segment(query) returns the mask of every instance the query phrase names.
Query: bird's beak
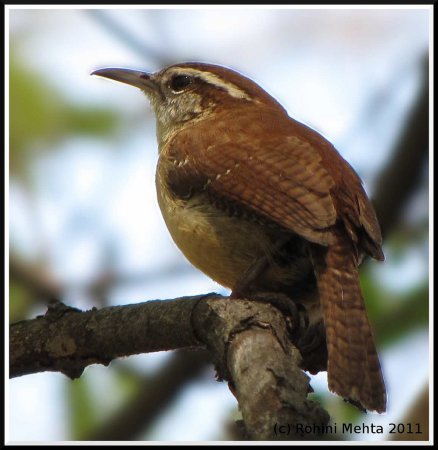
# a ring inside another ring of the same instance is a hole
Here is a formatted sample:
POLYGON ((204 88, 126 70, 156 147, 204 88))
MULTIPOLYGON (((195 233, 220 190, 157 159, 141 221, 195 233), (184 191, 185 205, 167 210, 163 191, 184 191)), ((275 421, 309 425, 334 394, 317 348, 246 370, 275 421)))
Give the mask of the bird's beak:
POLYGON ((91 75, 96 75, 108 78, 117 81, 128 84, 141 89, 148 92, 154 91, 158 91, 158 87, 155 81, 152 79, 152 75, 148 73, 132 69, 120 68, 102 68, 92 72, 91 75))

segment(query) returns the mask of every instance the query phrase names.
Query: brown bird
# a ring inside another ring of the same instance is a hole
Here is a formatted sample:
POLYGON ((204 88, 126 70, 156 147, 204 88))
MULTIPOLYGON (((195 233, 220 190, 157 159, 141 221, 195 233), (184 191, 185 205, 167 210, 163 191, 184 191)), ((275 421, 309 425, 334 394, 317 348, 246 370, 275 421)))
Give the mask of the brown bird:
POLYGON ((259 297, 265 293, 284 295, 305 306, 313 326, 324 323, 328 357, 327 367, 329 389, 366 409, 384 413, 386 406, 386 392, 372 333, 360 287, 358 267, 366 254, 383 261, 381 232, 374 210, 356 173, 327 140, 315 131, 291 118, 280 104, 253 81, 228 68, 202 63, 181 63, 151 74, 136 70, 117 68, 98 69, 94 74, 136 86, 148 96, 156 115, 159 156, 156 177, 158 201, 165 221, 174 241, 191 263, 220 284, 232 289, 232 296, 259 297))

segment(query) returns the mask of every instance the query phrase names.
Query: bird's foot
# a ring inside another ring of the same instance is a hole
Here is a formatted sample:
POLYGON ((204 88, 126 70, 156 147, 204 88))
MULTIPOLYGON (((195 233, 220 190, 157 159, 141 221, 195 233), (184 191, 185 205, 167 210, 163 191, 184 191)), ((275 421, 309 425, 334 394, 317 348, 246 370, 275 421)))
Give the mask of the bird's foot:
MULTIPOLYGON (((281 312, 285 317, 289 334, 292 341, 294 342, 298 341, 301 335, 305 334, 309 325, 309 321, 306 309, 301 303, 296 302, 286 294, 273 292, 259 292, 255 293, 248 294, 241 297, 250 299, 250 300, 262 303, 269 303, 281 312)), ((231 297, 237 298, 237 294, 234 295, 234 290, 231 297)))

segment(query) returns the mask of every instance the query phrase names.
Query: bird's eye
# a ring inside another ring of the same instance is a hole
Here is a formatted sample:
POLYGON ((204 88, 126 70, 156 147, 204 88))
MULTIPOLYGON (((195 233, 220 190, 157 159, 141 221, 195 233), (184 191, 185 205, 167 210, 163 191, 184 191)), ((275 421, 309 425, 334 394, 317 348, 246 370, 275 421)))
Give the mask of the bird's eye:
POLYGON ((182 91, 185 87, 189 86, 192 82, 192 77, 191 77, 187 75, 175 75, 170 81, 169 85, 173 92, 177 93, 182 91))

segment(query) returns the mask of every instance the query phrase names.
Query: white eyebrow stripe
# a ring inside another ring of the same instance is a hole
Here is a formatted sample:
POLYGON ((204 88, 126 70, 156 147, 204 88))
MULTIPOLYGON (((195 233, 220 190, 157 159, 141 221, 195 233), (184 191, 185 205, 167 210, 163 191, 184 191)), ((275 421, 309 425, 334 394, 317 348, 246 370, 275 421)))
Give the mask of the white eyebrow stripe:
POLYGON ((239 88, 235 85, 210 72, 195 69, 191 68, 174 68, 176 69, 170 72, 173 73, 190 74, 199 78, 210 84, 218 86, 226 91, 232 97, 245 99, 249 101, 253 99, 243 90, 239 88))

